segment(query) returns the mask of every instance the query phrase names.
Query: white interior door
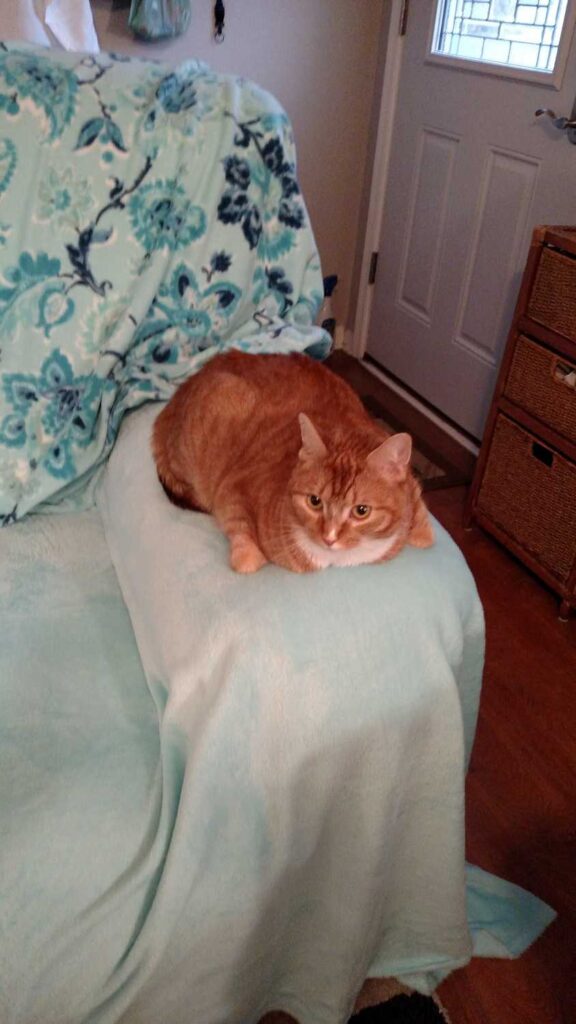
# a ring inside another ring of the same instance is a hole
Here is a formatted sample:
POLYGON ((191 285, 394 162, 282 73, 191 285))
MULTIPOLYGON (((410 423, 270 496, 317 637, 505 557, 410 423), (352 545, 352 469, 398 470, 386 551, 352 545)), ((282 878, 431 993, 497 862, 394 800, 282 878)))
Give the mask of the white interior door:
POLYGON ((533 226, 537 224, 576 224, 576 145, 545 116, 535 117, 536 108, 553 108, 558 115, 569 115, 576 95, 576 43, 572 40, 575 0, 568 0, 563 31, 542 32, 567 3, 560 0, 445 0, 444 21, 434 34, 437 0, 411 0, 404 47, 379 248, 379 259, 366 350, 380 365, 476 438, 481 436, 510 322, 533 226), (542 70, 524 72, 498 64, 471 62, 468 54, 476 57, 564 65, 563 74, 542 70), (453 56, 432 54, 433 49, 451 49, 453 56))

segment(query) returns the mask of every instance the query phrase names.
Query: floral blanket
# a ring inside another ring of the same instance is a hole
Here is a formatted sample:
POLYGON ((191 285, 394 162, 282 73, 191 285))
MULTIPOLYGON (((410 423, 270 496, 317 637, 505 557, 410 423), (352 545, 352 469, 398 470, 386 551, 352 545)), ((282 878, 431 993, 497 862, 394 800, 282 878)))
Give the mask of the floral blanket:
POLYGON ((329 349, 329 337, 313 325, 322 298, 319 260, 296 175, 293 138, 288 118, 273 98, 250 82, 216 74, 193 60, 174 69, 113 54, 93 56, 56 53, 38 48, 0 44, 0 525, 8 525, 40 505, 70 497, 82 504, 87 484, 112 448, 124 412, 148 401, 168 398, 178 383, 220 349, 231 346, 257 351, 303 350, 322 358, 329 349))

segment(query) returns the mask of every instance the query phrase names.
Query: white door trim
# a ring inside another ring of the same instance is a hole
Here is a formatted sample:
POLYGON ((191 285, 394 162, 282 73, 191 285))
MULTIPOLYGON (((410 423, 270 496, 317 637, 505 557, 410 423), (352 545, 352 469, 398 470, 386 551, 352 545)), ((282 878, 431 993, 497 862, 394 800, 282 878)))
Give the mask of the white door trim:
POLYGON ((350 352, 361 359, 366 351, 372 303, 373 286, 368 283, 372 253, 378 251, 388 177, 392 138, 398 95, 398 86, 405 39, 399 32, 400 21, 405 0, 392 0, 385 57, 385 62, 372 176, 361 271, 359 292, 350 352))

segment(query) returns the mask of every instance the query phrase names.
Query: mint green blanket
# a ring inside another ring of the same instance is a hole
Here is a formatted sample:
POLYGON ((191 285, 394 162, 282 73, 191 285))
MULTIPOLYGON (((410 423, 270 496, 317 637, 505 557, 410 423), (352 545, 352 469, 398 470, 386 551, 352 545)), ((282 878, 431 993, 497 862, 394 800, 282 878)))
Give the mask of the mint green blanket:
POLYGON ((209 519, 169 505, 155 478, 147 446, 150 409, 129 416, 107 472, 101 499, 110 544, 122 583, 122 595, 97 512, 29 517, 0 535, 0 1019, 4 1024, 254 1024, 266 1007, 285 1006, 304 1024, 343 1024, 365 975, 396 975, 426 991, 471 954, 517 956, 554 915, 537 900, 475 868, 468 868, 464 890, 463 833, 464 751, 474 732, 483 648, 482 615, 472 579, 457 548, 439 527, 438 546, 425 553, 412 550, 386 566, 331 571, 301 578, 270 566, 251 579, 237 577, 227 566, 226 543, 209 519))
POLYGON ((329 337, 313 325, 321 299, 322 285, 318 257, 296 175, 292 128, 273 97, 246 81, 216 74, 193 60, 175 69, 113 55, 82 56, 0 44, 0 525, 10 524, 38 505, 79 491, 110 450, 125 410, 171 394, 175 386, 217 350, 232 345, 251 351, 304 351, 323 357, 329 348, 329 337))

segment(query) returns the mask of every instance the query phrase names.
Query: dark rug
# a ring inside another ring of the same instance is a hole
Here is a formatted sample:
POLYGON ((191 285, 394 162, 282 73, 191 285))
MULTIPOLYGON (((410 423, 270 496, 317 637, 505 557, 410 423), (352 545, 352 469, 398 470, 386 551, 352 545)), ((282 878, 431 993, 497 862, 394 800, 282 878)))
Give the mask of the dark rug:
POLYGON ((415 993, 410 995, 399 995, 377 1006, 367 1008, 350 1018, 349 1024, 449 1024, 448 1019, 444 1014, 439 1006, 432 998, 415 993))
MULTIPOLYGON (((407 431, 412 434, 413 444, 412 467, 416 475, 420 480, 424 491, 455 486, 468 482, 464 474, 441 457, 422 439, 414 436, 413 432, 407 431)), ((371 396, 361 396, 364 405, 368 412, 390 433, 402 432, 407 429, 398 420, 391 416, 380 402, 371 396)))

